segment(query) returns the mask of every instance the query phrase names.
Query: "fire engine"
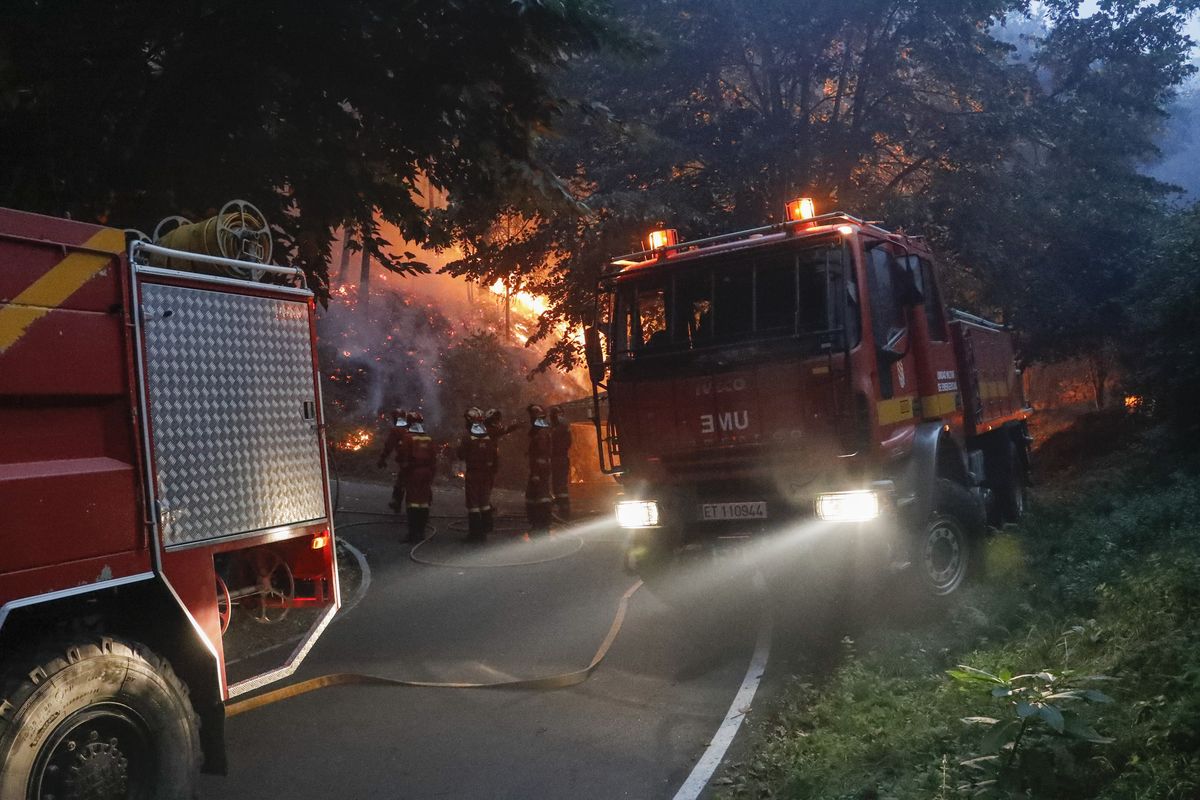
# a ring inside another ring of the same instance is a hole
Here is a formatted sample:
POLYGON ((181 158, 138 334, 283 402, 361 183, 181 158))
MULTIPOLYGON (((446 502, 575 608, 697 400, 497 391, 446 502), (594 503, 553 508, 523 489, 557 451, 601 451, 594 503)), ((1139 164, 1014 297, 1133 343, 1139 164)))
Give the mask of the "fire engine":
POLYGON ((1002 325, 943 306, 936 261, 925 241, 840 212, 817 215, 809 198, 790 203, 784 222, 694 241, 680 241, 674 230, 654 231, 648 249, 615 259, 601 278, 598 324, 584 332, 601 466, 621 479, 625 498, 616 505, 617 522, 631 533, 626 562, 653 587, 690 553, 809 525, 845 534, 847 542, 877 541, 890 566, 911 576, 933 595, 952 595, 976 566, 986 516, 996 525, 1022 514, 1030 467, 1026 407, 1010 334, 1002 325))
POLYGON ((201 224, 177 218, 152 240, 117 229, 0 208, 0 646, 0 798, 191 798, 198 769, 224 771, 224 701, 292 673, 338 608, 339 596, 315 346, 313 297, 300 270, 270 264, 270 231, 253 208, 240 202, 201 224))

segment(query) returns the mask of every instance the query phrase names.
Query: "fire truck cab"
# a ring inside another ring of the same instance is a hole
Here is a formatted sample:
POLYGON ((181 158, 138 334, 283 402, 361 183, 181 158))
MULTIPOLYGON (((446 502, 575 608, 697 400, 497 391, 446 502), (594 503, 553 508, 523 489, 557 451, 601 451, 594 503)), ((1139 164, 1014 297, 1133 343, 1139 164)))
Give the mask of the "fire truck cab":
POLYGON ((298 269, 161 247, 109 227, 0 209, 0 796, 6 800, 62 798, 192 798, 198 769, 224 771, 224 701, 292 673, 335 613, 339 600, 316 358, 312 297, 298 269))
POLYGON ((1022 513, 1029 470, 1027 415, 1009 333, 1002 326, 943 306, 935 259, 922 238, 893 232, 840 212, 816 216, 809 200, 790 204, 787 222, 696 241, 679 242, 673 230, 652 233, 649 249, 616 259, 601 282, 599 324, 586 332, 601 465, 619 476, 625 496, 616 509, 619 524, 631 532, 626 563, 652 585, 689 551, 704 550, 727 538, 757 538, 800 526, 850 529, 876 539, 894 567, 906 567, 935 596, 955 593, 974 566, 986 515, 995 525, 1022 513), (607 393, 607 415, 599 408, 602 389, 607 393))

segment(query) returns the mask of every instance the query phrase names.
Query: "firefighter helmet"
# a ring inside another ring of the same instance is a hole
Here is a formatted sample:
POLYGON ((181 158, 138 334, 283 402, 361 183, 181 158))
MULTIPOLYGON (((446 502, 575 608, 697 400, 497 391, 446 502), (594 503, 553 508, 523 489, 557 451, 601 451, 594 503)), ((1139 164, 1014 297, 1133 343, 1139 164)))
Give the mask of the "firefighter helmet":
POLYGON ((408 414, 404 409, 397 407, 392 410, 391 414, 394 427, 403 428, 408 426, 408 414))
POLYGON ((535 403, 529 405, 527 409, 531 422, 534 427, 548 427, 548 423, 546 419, 546 413, 544 407, 535 403))
POLYGON ((466 411, 465 416, 469 432, 474 436, 482 436, 486 434, 485 419, 484 412, 477 407, 471 407, 466 411))
POLYGON ((549 417, 552 422, 557 423, 561 420, 564 415, 564 412, 561 406, 556 405, 549 408, 549 417))
POLYGON ((423 423, 424 419, 423 415, 418 409, 408 412, 407 418, 409 431, 413 433, 424 433, 423 423))

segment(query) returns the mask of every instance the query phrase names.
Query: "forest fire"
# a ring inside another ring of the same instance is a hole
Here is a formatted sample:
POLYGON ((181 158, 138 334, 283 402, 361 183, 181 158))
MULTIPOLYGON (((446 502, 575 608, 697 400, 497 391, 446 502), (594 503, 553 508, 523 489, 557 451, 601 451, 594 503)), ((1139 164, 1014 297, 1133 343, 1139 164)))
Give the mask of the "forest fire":
POLYGON ((359 271, 334 271, 329 304, 318 319, 327 401, 335 424, 344 430, 355 429, 334 445, 343 453, 362 451, 374 444, 365 434, 376 429, 380 419, 393 407, 421 408, 430 430, 449 436, 463 405, 486 404, 513 413, 531 401, 558 402, 582 396, 588 387, 580 374, 535 371, 555 333, 544 342, 528 345, 550 307, 549 299, 525 290, 507 290, 503 280, 483 287, 464 278, 438 272, 448 256, 422 251, 433 273, 400 277, 381 269, 370 274, 364 294, 359 271))
POLYGON ((357 452, 369 446, 375 436, 370 431, 360 428, 349 433, 336 444, 337 449, 348 452, 357 452))

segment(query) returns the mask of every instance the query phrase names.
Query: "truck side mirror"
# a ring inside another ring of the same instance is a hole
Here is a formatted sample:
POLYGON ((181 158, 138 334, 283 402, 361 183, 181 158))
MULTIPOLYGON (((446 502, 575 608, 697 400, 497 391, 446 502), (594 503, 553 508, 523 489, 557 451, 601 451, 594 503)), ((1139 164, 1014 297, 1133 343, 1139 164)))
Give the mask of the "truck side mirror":
POLYGON ((604 359, 599 328, 590 326, 584 329, 584 343, 585 357, 590 379, 594 385, 604 381, 607 371, 604 359))

